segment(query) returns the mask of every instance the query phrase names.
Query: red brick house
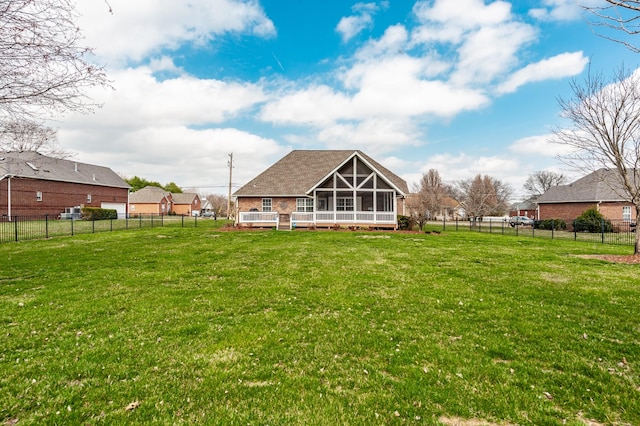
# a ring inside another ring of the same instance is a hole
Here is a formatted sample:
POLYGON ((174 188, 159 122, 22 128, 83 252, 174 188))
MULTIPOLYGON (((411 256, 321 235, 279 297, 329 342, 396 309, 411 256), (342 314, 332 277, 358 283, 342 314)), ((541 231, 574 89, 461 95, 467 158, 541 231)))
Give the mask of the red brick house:
POLYGON ((540 219, 563 219, 569 224, 587 209, 595 208, 606 218, 613 221, 636 222, 636 214, 634 204, 627 201, 616 171, 602 168, 567 185, 561 185, 551 188, 537 199, 540 219))
POLYGON ((36 152, 0 152, 0 215, 5 217, 39 215, 48 215, 58 218, 67 208, 89 206, 118 210, 119 217, 125 217, 127 213, 129 185, 109 168, 70 160, 47 157, 36 152))
POLYGON ((404 214, 404 201, 409 189, 405 181, 359 150, 294 150, 235 192, 236 202, 236 224, 240 226, 264 226, 281 228, 302 227, 363 226, 382 228, 397 228, 397 214, 404 214))

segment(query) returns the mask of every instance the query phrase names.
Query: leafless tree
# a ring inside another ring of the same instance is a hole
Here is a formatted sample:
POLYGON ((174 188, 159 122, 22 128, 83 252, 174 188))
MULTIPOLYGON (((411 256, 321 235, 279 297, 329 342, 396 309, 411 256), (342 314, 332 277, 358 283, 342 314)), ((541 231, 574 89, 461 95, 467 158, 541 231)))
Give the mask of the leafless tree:
POLYGON ((217 194, 210 194, 205 197, 210 204, 216 216, 216 217, 220 217, 227 216, 227 208, 228 204, 227 197, 223 195, 217 194))
POLYGON ((590 2, 584 2, 584 0, 580 3, 583 9, 589 12, 594 16, 595 20, 590 22, 596 33, 600 36, 613 41, 624 45, 631 50, 635 52, 640 52, 640 48, 633 43, 624 39, 625 35, 632 36, 640 34, 640 0, 602 0, 602 5, 594 5, 590 2))
POLYGON ((421 230, 425 222, 436 217, 438 213, 442 210, 443 203, 446 193, 444 185, 438 171, 434 169, 431 169, 424 173, 419 183, 415 185, 414 190, 408 200, 408 206, 412 216, 416 220, 421 230))
POLYGON ((535 172, 531 175, 529 175, 524 185, 524 188, 528 195, 528 200, 533 200, 547 191, 554 186, 565 184, 567 180, 564 174, 552 171, 544 170, 535 172))
POLYGON ((57 135, 55 129, 43 125, 37 122, 28 120, 16 121, 0 122, 0 151, 35 151, 47 156, 57 158, 66 158, 72 155, 56 145, 57 139, 57 135))
MULTIPOLYGON (((554 130, 555 141, 569 147, 574 150, 562 158, 566 164, 580 171, 595 171, 602 168, 615 170, 616 182, 607 182, 618 194, 622 198, 635 206, 636 220, 640 218, 640 71, 630 72, 620 67, 608 81, 600 74, 596 75, 588 74, 583 84, 572 80, 571 86, 573 98, 558 100, 563 115, 571 124, 570 128, 559 127, 554 130)), ((640 255, 640 231, 636 234, 634 254, 640 255)))
POLYGON ((502 182, 487 175, 483 176, 479 174, 475 176, 475 178, 458 182, 467 211, 468 216, 473 217, 481 217, 487 215, 495 216, 504 215, 508 210, 509 200, 513 191, 509 185, 502 182))
POLYGON ((82 45, 82 34, 74 21, 77 16, 72 0, 0 0, 0 121, 34 121, 69 111, 86 112, 98 106, 86 96, 86 89, 97 86, 108 87, 109 83, 106 77, 104 69, 88 61, 93 50, 82 45))

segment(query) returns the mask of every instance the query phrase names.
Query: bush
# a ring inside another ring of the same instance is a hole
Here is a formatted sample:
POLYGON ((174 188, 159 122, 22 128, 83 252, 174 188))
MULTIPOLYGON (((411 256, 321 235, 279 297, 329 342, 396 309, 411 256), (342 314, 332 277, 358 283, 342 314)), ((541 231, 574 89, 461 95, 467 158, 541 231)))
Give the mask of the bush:
POLYGON ((602 232, 613 232, 613 227, 611 221, 606 219, 603 215, 594 208, 590 208, 577 217, 574 223, 574 231, 579 232, 599 233, 602 232))
POLYGON ((567 228, 566 222, 562 219, 544 219, 546 220, 541 220, 536 223, 536 227, 539 229, 548 230, 566 230, 567 228))
POLYGON ((411 217, 402 215, 398 215, 397 219, 398 221, 398 229, 401 230, 408 230, 412 228, 412 222, 411 217))
POLYGON ((117 210, 113 209, 105 209, 93 207, 83 207, 81 210, 82 220, 100 220, 117 219, 118 215, 117 210))

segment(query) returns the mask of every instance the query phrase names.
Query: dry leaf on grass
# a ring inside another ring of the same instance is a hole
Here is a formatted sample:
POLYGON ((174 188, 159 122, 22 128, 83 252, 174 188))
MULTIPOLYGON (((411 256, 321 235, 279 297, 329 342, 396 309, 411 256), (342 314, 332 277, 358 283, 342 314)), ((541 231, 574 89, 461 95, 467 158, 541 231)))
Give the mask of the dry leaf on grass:
POLYGON ((135 409, 139 407, 141 404, 142 403, 138 401, 134 401, 129 404, 125 408, 126 411, 130 411, 135 409))

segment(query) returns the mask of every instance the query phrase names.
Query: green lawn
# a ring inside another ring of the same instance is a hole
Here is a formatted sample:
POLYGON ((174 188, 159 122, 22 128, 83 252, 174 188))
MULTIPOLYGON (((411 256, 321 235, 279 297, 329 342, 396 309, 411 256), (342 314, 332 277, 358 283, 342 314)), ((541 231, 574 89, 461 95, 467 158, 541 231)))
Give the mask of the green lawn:
POLYGON ((213 221, 202 221, 197 228, 158 228, 83 235, 0 245, 0 420, 5 424, 245 424, 469 424, 584 424, 589 419, 600 424, 640 424, 640 266, 608 263, 579 255, 599 253, 631 254, 631 247, 451 231, 432 235, 389 232, 283 231, 220 232, 213 221))

